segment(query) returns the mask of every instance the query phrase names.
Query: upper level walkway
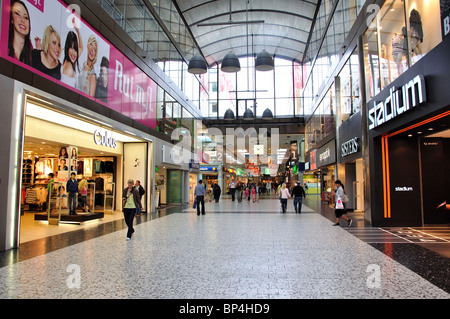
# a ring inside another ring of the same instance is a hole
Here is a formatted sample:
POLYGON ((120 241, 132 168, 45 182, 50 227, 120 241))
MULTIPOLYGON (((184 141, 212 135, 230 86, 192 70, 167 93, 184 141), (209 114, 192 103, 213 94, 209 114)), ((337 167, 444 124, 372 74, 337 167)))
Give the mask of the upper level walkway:
POLYGON ((257 202, 233 202, 228 198, 206 203, 206 215, 199 217, 191 207, 171 207, 154 214, 145 214, 135 219, 135 232, 131 241, 126 240, 126 228, 122 219, 92 227, 23 243, 19 249, 0 253, 0 298, 77 299, 91 298, 110 299, 118 298, 209 299, 300 299, 337 298, 341 299, 388 298, 450 298, 449 259, 450 241, 448 228, 420 229, 384 229, 365 227, 358 214, 348 214, 355 221, 350 228, 342 221, 341 227, 333 227, 334 219, 329 209, 312 195, 304 201, 301 215, 294 213, 292 199, 288 204, 288 213, 280 214, 280 202, 275 199, 261 199, 257 202), (420 237, 434 239, 435 242, 419 241, 420 237))

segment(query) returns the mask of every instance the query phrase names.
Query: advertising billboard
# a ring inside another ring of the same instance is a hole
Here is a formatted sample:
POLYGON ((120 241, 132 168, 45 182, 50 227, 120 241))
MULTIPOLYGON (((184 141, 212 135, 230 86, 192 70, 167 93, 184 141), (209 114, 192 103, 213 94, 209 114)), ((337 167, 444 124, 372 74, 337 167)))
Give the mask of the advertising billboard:
POLYGON ((2 7, 0 55, 3 58, 102 104, 151 128, 156 129, 156 104, 157 86, 155 82, 88 24, 83 19, 72 7, 59 0, 4 0, 2 7))

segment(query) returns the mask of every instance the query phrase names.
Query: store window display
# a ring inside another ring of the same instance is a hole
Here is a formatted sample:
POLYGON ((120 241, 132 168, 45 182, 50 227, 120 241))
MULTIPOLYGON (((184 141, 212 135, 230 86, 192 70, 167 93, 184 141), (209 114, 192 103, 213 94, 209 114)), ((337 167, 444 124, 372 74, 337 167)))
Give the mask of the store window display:
POLYGON ((441 29, 440 20, 440 1, 426 1, 416 0, 412 1, 410 0, 405 3, 406 8, 407 18, 409 25, 409 41, 411 49, 410 50, 410 62, 412 66, 415 63, 442 41, 442 34, 438 31, 441 29))
POLYGON ((439 1, 399 0, 388 0, 377 14, 364 35, 365 65, 366 70, 367 94, 368 101, 396 79, 410 67, 441 42, 440 21, 440 10, 439 1))

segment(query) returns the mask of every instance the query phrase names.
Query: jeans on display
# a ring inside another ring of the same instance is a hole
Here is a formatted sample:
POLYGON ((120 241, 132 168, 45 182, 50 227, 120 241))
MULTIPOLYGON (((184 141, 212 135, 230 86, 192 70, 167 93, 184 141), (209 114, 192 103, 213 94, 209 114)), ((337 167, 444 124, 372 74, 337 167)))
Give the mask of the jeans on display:
POLYGON ((134 233, 133 222, 136 211, 136 208, 124 208, 123 210, 125 222, 128 228, 127 237, 127 238, 131 238, 132 234, 134 233))
POLYGON ((294 200, 294 207, 295 211, 299 213, 301 212, 302 204, 302 198, 300 195, 299 197, 295 197, 294 200), (298 205, 298 209, 297 211, 297 207, 298 205))
POLYGON ((205 213, 205 207, 204 196, 196 196, 197 206, 197 215, 200 215, 200 203, 202 206, 201 212, 203 216, 205 213))
POLYGON ((69 192, 68 196, 68 200, 69 214, 74 214, 76 213, 77 193, 71 193, 69 192))

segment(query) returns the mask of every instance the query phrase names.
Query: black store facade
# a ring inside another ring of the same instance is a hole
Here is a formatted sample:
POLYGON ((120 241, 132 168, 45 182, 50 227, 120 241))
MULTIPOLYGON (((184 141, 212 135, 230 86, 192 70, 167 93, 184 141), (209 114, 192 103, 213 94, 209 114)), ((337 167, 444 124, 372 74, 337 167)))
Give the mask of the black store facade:
POLYGON ((338 179, 344 184, 346 193, 350 200, 347 204, 347 209, 359 212, 364 212, 364 180, 362 152, 362 116, 361 111, 359 111, 346 120, 338 129, 337 144, 337 153, 338 179))
POLYGON ((437 46, 376 96, 367 105, 367 112, 369 130, 370 174, 371 185, 370 190, 372 226, 418 226, 444 224, 450 223, 450 168, 449 164, 450 152, 450 73, 450 38, 447 38, 437 46))

